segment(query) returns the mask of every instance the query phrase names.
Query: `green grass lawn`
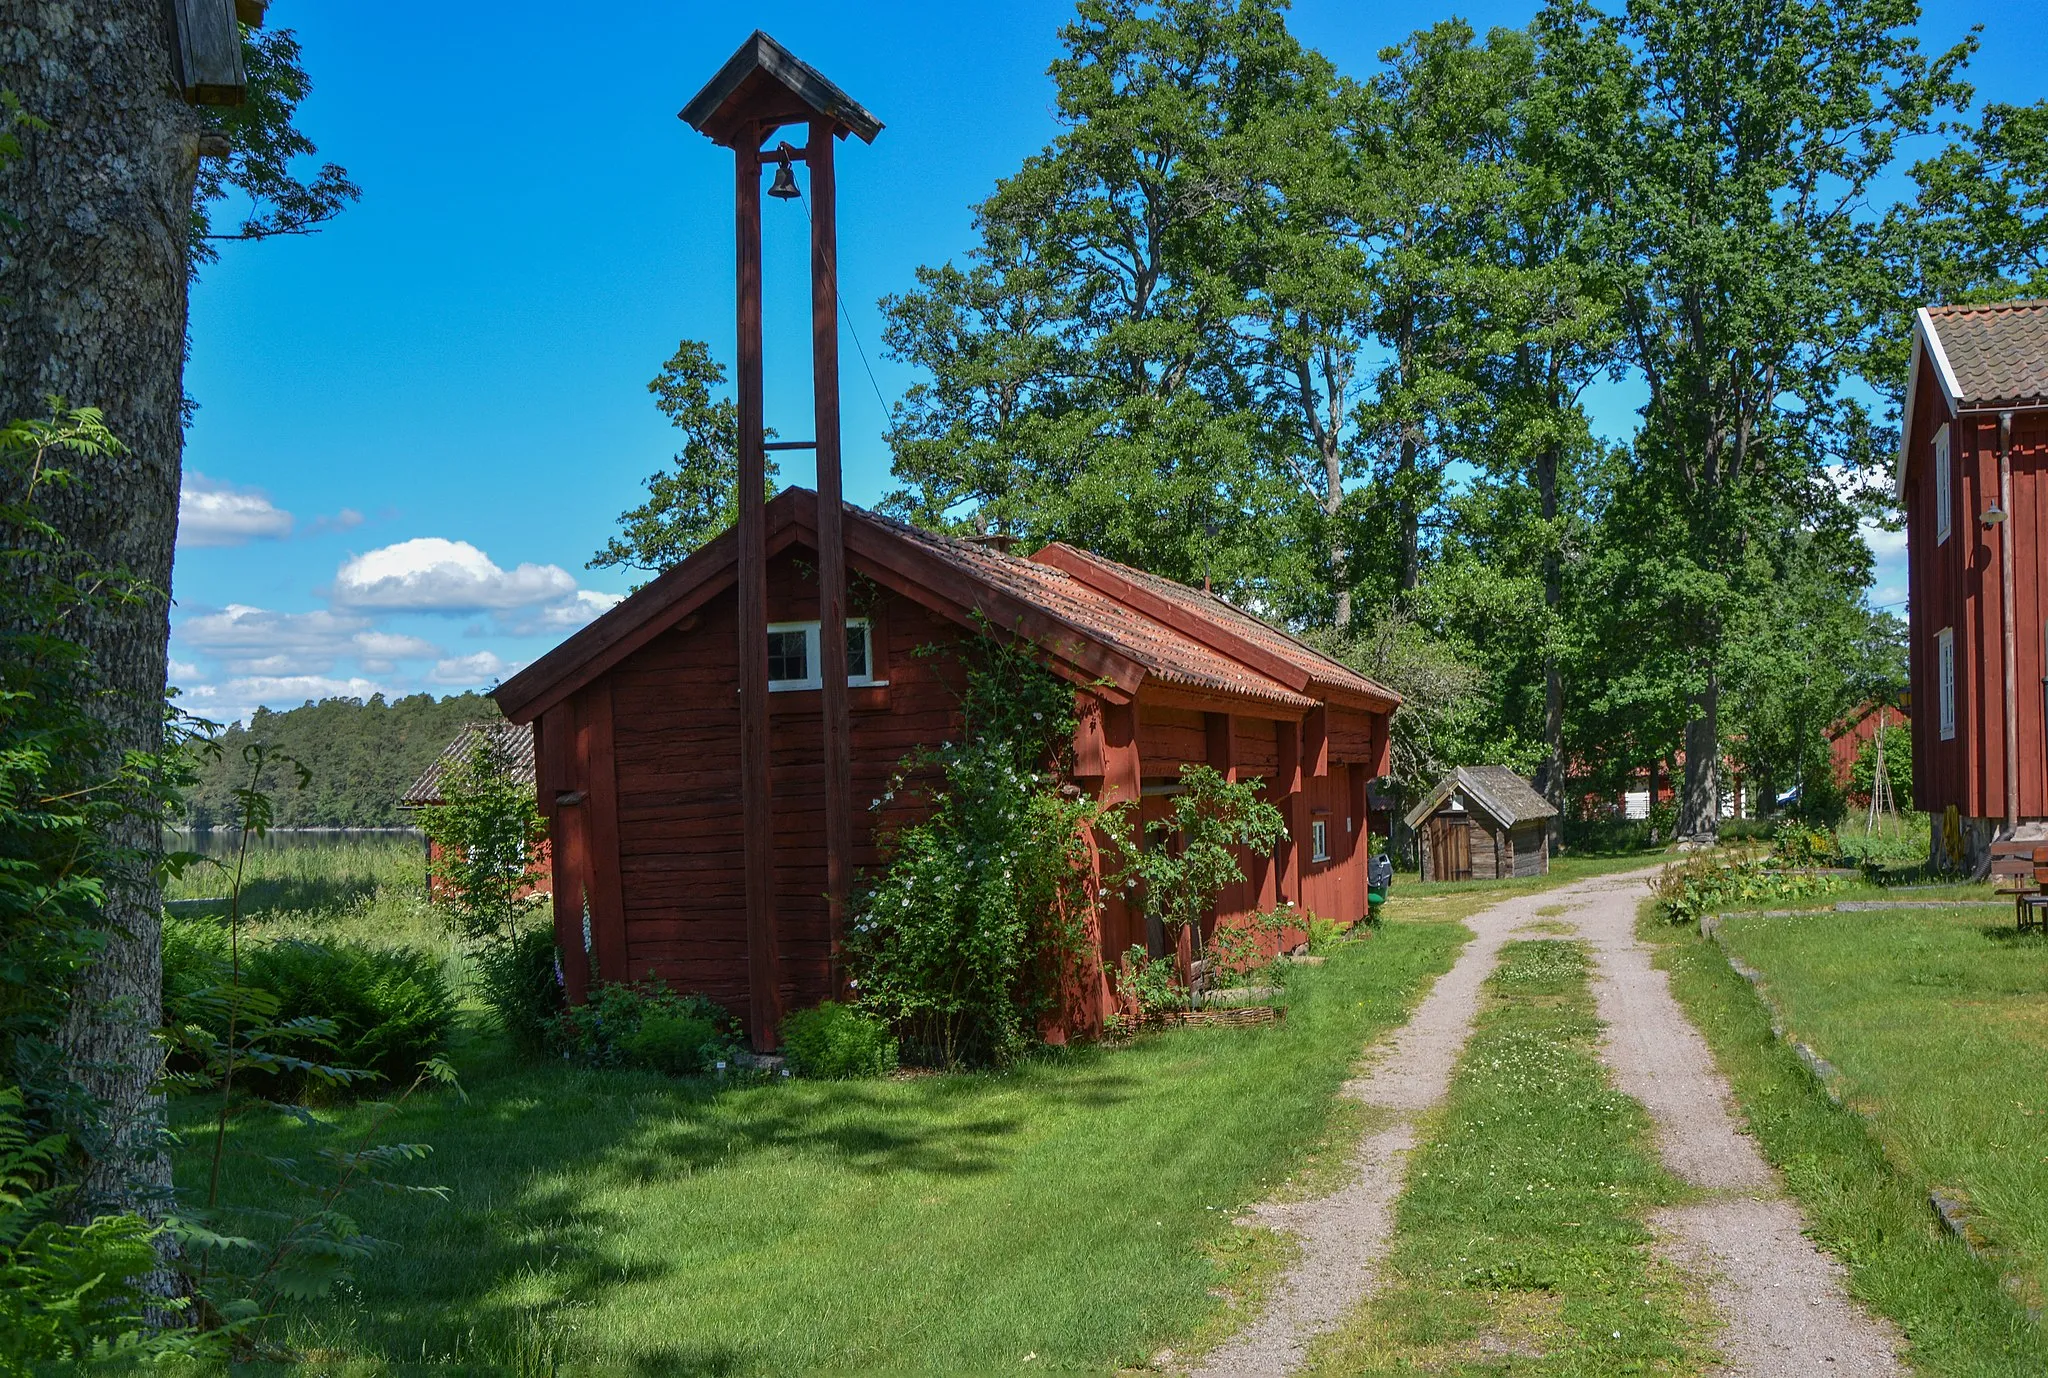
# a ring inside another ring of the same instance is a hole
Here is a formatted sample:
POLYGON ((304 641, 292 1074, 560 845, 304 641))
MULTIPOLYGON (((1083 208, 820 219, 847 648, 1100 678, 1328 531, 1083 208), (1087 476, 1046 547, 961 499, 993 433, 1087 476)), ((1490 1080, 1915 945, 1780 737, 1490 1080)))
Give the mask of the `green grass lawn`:
POLYGON ((1898 1322, 1913 1343, 1912 1361, 1922 1375, 2011 1375, 2048 1373, 2048 1342, 2026 1308, 2039 1306, 2048 1258, 2048 941, 2013 934, 2009 907, 1809 914, 1788 918, 1732 917, 1723 931, 1732 951, 1762 972, 1792 1031, 1840 1069, 1849 1101, 1869 1113, 1870 1121, 1832 1106, 1788 1048, 1771 1037, 1766 1009, 1713 943, 1660 922, 1646 907, 1641 931, 1664 946, 1658 961, 1671 971, 1674 991, 1711 1044, 1765 1150, 1805 1208, 1817 1239, 1848 1265, 1855 1295, 1898 1322), (1936 1229, 1926 1193, 1936 1185, 1967 1193, 1998 1256, 1982 1263, 1936 1229))
POLYGON ((1507 944, 1444 1105, 1425 1126, 1425 1146, 1413 1159, 1382 1290, 1314 1351, 1309 1372, 1322 1375, 1546 1373, 1584 1375, 1696 1372, 1708 1361, 1706 1311, 1683 1273, 1652 1260, 1646 1214, 1684 1192, 1658 1165, 1642 1107, 1611 1088, 1595 1053, 1599 1026, 1588 991, 1586 950, 1578 943, 1548 939, 1507 944))
MULTIPOLYGON (((871 1371, 978 1372, 1021 1366, 1099 1370, 1138 1362, 1226 1322, 1216 1291, 1254 1292, 1278 1258, 1273 1239, 1228 1224, 1236 1208, 1272 1192, 1330 1141, 1338 1088, 1362 1048, 1403 1017, 1468 936, 1457 923, 1390 921, 1373 937, 1337 945, 1326 964, 1291 974, 1288 1019, 1276 1028, 1191 1030, 1146 1038, 1129 1047, 1050 1054, 1001 1075, 933 1076, 869 1083, 786 1083, 722 1093, 650 1075, 518 1063, 481 1035, 455 1049, 470 1099, 440 1095, 406 1110, 395 1135, 435 1146, 418 1179, 447 1184, 449 1202, 365 1198, 356 1207, 364 1229, 395 1244, 342 1297, 294 1312, 281 1337, 325 1371, 375 1371, 424 1362, 498 1364, 596 1373, 777 1374, 871 1371)), ((305 1131, 282 1120, 240 1125, 230 1198, 263 1200, 268 1181, 248 1155, 291 1152, 305 1131)), ((202 1171, 197 1142, 177 1164, 188 1189, 202 1171)), ((176 1114, 190 1128, 206 1108, 188 1102, 176 1114)))

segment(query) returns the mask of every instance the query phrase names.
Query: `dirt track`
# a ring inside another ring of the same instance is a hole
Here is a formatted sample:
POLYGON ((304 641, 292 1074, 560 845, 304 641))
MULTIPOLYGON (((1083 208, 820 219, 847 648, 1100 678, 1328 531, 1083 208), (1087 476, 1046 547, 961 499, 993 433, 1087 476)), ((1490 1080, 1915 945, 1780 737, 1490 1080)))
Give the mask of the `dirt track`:
POLYGON ((1703 1275, 1728 1327, 1719 1340, 1730 1375, 1755 1378, 1832 1374, 1862 1378, 1906 1373, 1896 1356, 1897 1336, 1846 1297, 1840 1268, 1802 1236, 1800 1215, 1737 1120, 1726 1082, 1632 931, 1645 877, 1640 873, 1591 880, 1503 901, 1468 921, 1476 936, 1347 1093, 1386 1112, 1356 1148, 1351 1181, 1328 1197, 1256 1208, 1257 1222, 1297 1235, 1302 1255, 1277 1285, 1263 1313, 1193 1370, 1206 1378, 1290 1374, 1302 1367, 1309 1345, 1373 1292, 1421 1115, 1443 1098, 1501 945, 1545 908, 1587 942, 1595 957, 1594 993, 1608 1032, 1602 1053, 1620 1089, 1643 1103, 1657 1127, 1659 1151, 1673 1175, 1715 1194, 1702 1204, 1662 1212, 1652 1223, 1667 1254, 1703 1275))

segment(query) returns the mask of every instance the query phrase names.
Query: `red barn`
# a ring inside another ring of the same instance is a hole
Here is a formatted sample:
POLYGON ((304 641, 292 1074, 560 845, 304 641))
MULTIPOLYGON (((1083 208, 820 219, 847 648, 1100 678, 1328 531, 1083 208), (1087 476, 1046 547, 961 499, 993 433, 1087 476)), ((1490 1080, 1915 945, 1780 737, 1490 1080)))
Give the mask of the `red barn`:
POLYGON ((2042 562, 2042 543, 2048 503, 2048 300, 1984 306, 1927 307, 1917 312, 1897 468, 1897 498, 1906 512, 1909 560, 1910 660, 1915 805, 1933 815, 1937 848, 1945 810, 1958 812, 1968 864, 1981 867, 1995 838, 2048 838, 2048 757, 2044 757, 2044 702, 2048 685, 2048 569, 2042 562))
MULTIPOLYGON (((1385 772, 1393 694, 1283 632, 1209 595, 1058 543, 1026 559, 982 543, 935 535, 847 506, 844 511, 847 568, 867 593, 855 599, 848 622, 853 814, 860 821, 906 753, 959 732, 959 666, 943 649, 965 635, 1019 636, 1048 668, 1074 685, 1079 727, 1074 745, 1079 782, 1104 802, 1137 801, 1142 818, 1163 817, 1183 763, 1206 763, 1237 777, 1260 776, 1289 821, 1292 841, 1218 904, 1222 921, 1285 901, 1345 922, 1364 914, 1368 782, 1385 772)), ((748 1012, 752 998, 741 829, 737 535, 729 530, 505 683, 494 696, 513 723, 535 723, 538 797, 552 824, 557 932, 573 999, 592 981, 656 977, 748 1012)), ((776 1009, 798 1009, 839 993, 836 946, 826 899, 815 494, 791 488, 767 505, 776 1009)), ((1141 917, 1112 900, 1099 916, 1097 952, 1104 963, 1147 939, 1141 917)), ((1066 1014, 1063 1029, 1092 1030, 1112 1005, 1106 976, 1093 970, 1066 1014)), ((874 832, 857 823, 854 862, 868 869, 880 863, 874 832)))
MULTIPOLYGON (((533 732, 530 726, 497 723, 468 725, 459 732, 398 801, 398 809, 408 812, 445 803, 444 784, 448 772, 469 759, 479 738, 486 743, 495 761, 512 779, 531 785, 534 780, 533 732)), ((527 895, 548 893, 552 884, 548 845, 544 841, 532 861, 529 881, 519 893, 527 895)), ((438 865, 443 854, 439 844, 429 839, 426 844, 427 887, 430 898, 441 891, 443 884, 438 865)))
POLYGON ((1828 730, 1832 777, 1845 794, 1853 790, 1853 767, 1868 744, 1876 738, 1880 730, 1910 726, 1910 714, 1900 706, 1867 701, 1850 712, 1828 730))

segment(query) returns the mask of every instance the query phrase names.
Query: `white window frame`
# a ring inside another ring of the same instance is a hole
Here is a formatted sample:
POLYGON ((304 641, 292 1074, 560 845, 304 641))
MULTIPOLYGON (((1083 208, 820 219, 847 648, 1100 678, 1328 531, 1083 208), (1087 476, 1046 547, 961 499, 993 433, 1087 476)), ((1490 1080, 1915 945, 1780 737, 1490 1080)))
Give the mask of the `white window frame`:
MULTIPOLYGON (((782 632, 804 632, 806 639, 806 666, 811 672, 808 678, 800 680, 770 680, 768 686, 770 692, 788 692, 822 689, 820 642, 820 622, 813 620, 801 622, 779 622, 769 624, 767 631, 771 634, 782 632)), ((867 643, 867 673, 859 676, 849 675, 846 682, 851 688, 887 684, 874 678, 875 651, 871 620, 867 618, 849 618, 846 623, 849 633, 857 627, 863 632, 867 643)))
POLYGON ((1328 830, 1327 821, 1323 819, 1314 819, 1311 823, 1311 862, 1324 862, 1330 859, 1328 848, 1328 830))
POLYGON ((1936 529, 1937 544, 1946 543, 1952 532, 1953 504, 1953 483, 1950 426, 1944 422, 1936 431, 1933 442, 1936 529))
POLYGON ((1956 735, 1956 685, 1953 628, 1942 628, 1936 636, 1939 718, 1939 735, 1941 740, 1953 740, 1956 735))

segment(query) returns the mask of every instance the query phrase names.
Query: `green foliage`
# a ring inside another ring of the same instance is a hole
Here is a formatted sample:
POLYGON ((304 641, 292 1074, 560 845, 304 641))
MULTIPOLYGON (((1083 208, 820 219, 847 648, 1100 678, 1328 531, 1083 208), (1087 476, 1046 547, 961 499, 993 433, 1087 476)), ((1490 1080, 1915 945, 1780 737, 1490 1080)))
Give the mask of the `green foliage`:
POLYGON ((1270 858, 1287 835, 1286 824, 1278 809, 1258 798, 1264 782, 1256 777, 1233 782, 1208 765, 1183 764, 1171 817, 1148 824, 1135 844, 1121 840, 1124 885, 1135 889, 1145 912, 1172 930, 1199 924, 1213 913, 1216 900, 1224 889, 1245 879, 1239 853, 1270 858))
MULTIPOLYGON (((388 1085, 404 1085, 422 1064, 442 1051, 455 1014, 456 1002, 436 959, 408 949, 284 940, 258 946, 244 954, 241 980, 248 989, 268 992, 277 1002, 269 1015, 281 1032, 265 1042, 270 1051, 312 1062, 328 1061, 367 1074, 388 1085)), ((210 920, 167 919, 165 924, 164 1007, 167 1024, 201 1026, 214 1038, 226 1038, 225 1007, 211 996, 230 980, 225 930, 210 920)), ((295 1069, 280 1069, 269 1088, 276 1097, 299 1098, 325 1090, 319 1080, 295 1069)), ((334 1089, 359 1089, 367 1079, 351 1078, 334 1089)))
MULTIPOLYGON (((725 384, 725 370, 712 359, 708 345, 686 338, 648 386, 659 409, 684 436, 683 448, 674 456, 673 467, 647 477, 648 501, 621 515, 622 535, 612 537, 588 563, 589 568, 624 567, 654 574, 673 566, 729 527, 737 517, 738 429, 736 406, 731 398, 712 399, 713 390, 725 384)), ((764 456, 766 496, 773 496, 778 468, 772 455, 764 456)), ((767 428, 763 437, 771 440, 776 432, 767 428)))
POLYGON ((546 1047, 549 1031, 566 1005, 553 928, 537 925, 522 931, 508 944, 493 951, 477 965, 478 983, 484 1000, 516 1047, 526 1053, 538 1053, 546 1047))
MULTIPOLYGON (((217 735, 222 754, 196 759, 197 777, 185 791, 187 822, 196 829, 227 827, 235 815, 233 790, 240 781, 236 765, 243 747, 255 741, 306 765, 313 777, 307 788, 290 791, 277 801, 275 827, 390 827, 412 822, 397 807, 398 800, 464 726, 502 721, 495 702, 472 692, 441 699, 422 693, 387 701, 380 693, 366 700, 330 698, 278 713, 258 707, 247 725, 232 725, 217 735)), ((264 782, 264 788, 278 792, 288 781, 275 771, 264 782)))
POLYGON ((565 1007, 554 1020, 549 1041, 573 1060, 592 1067, 641 1067, 677 1077, 711 1071, 718 1062, 730 1060, 740 1048, 734 1022, 724 1007, 704 996, 679 994, 652 977, 640 983, 601 983, 593 987, 585 1004, 565 1007))
MULTIPOLYGON (((1881 730, 1885 760, 1885 775, 1889 783, 1894 808, 1903 810, 1911 807, 1913 781, 1911 728, 1892 722, 1881 730)), ((1852 794, 1866 801, 1871 797, 1877 777, 1876 756, 1879 738, 1875 736, 1862 744, 1851 766, 1850 790, 1852 794)))
POLYGON ((79 1224, 62 1218, 63 1190, 52 1185, 64 1155, 65 1141, 57 1137, 32 1138, 19 1089, 0 1086, 0 1373, 11 1375, 45 1371, 45 1366, 128 1363, 206 1351, 180 1335, 151 1334, 142 1282, 157 1266, 154 1228, 136 1215, 106 1215, 79 1224))
POLYGON ((1111 973, 1120 1003, 1137 1010, 1141 1018, 1150 1018, 1161 1013, 1187 1007, 1188 993, 1179 980, 1172 957, 1151 958, 1142 946, 1132 945, 1111 973))
POLYGON ((849 1005, 827 1000, 814 1008, 787 1015, 781 1026, 781 1042, 791 1067, 798 1075, 817 1078, 847 1079, 885 1076, 898 1066, 898 1042, 885 1023, 849 1005))
POLYGON ((1840 844, 1832 829, 1788 821, 1773 834, 1772 859, 1778 865, 1789 867, 1832 867, 1841 865, 1842 856, 1840 844))
POLYGON ((453 932, 479 965, 484 995, 503 1026, 524 1046, 532 1046, 537 1001, 546 999, 537 986, 541 939, 524 937, 538 928, 546 934, 548 965, 552 970, 552 929, 543 927, 549 896, 531 890, 540 877, 536 866, 548 833, 530 781, 521 776, 490 731, 472 731, 468 751, 442 776, 441 803, 419 809, 419 825, 440 851, 438 899, 453 932))
POLYGON ((369 1103, 363 1131, 340 1143, 304 1105, 281 1103, 284 1093, 345 1094, 441 1040, 454 1007, 437 965, 416 955, 373 948, 342 951, 309 943, 275 944, 244 958, 242 887, 251 844, 266 835, 276 813, 267 781, 281 772, 303 787, 310 775, 302 764, 257 742, 242 747, 240 781, 231 791, 238 842, 230 872, 223 966, 220 938, 178 938, 167 980, 175 997, 162 1035, 170 1050, 169 1088, 189 1092, 218 1092, 204 1201, 185 1201, 166 1221, 201 1330, 229 1341, 242 1358, 261 1350, 265 1327, 281 1301, 324 1297, 384 1245, 361 1230, 344 1208, 351 1194, 366 1189, 445 1198, 445 1188, 406 1183, 401 1171, 428 1156, 427 1145, 382 1140, 387 1125, 420 1088, 434 1084, 460 1091, 452 1067, 436 1055, 417 1061, 396 1100, 369 1103), (229 1125, 253 1112, 288 1114, 307 1130, 307 1143, 291 1155, 266 1155, 263 1165, 275 1184, 261 1203, 222 1205, 222 1169, 231 1152, 229 1125), (328 1059, 345 1039, 351 1052, 386 1065, 382 1071, 328 1059), (272 1095, 252 1094, 252 1079, 272 1095))
POLYGON ((227 139, 228 156, 199 159, 187 251, 193 270, 218 258, 214 242, 309 234, 358 199, 361 194, 343 167, 331 162, 321 164, 310 179, 300 177, 296 165, 318 152, 315 144, 293 123, 298 108, 313 86, 301 63, 301 49, 294 31, 279 26, 255 30, 242 28, 242 61, 249 84, 244 99, 236 105, 201 105, 194 109, 206 134, 227 139), (214 205, 233 196, 241 199, 242 222, 231 232, 219 232, 214 225, 214 205))
MULTIPOLYGON (((1817 864, 1790 860, 1780 855, 1751 855, 1730 859, 1705 851, 1663 868, 1651 890, 1658 910, 1672 924, 1689 924, 1728 907, 1770 902, 1797 902, 1819 898, 1840 889, 1845 882, 1838 876, 1788 870, 1788 866, 1817 864)), ((1804 855, 1805 841, 1794 841, 1794 855, 1804 855)))
POLYGON ((1027 651, 986 635, 963 640, 954 650, 966 668, 962 740, 911 753, 873 811, 928 808, 922 819, 880 829, 886 864, 857 898, 844 949, 858 1003, 896 1029, 907 1059, 942 1065, 1005 1063, 1025 1048, 1079 958, 1088 915, 1094 906, 1091 828, 1109 825, 1101 808, 1062 782, 1075 727, 1072 688, 1033 662, 1027 651))

